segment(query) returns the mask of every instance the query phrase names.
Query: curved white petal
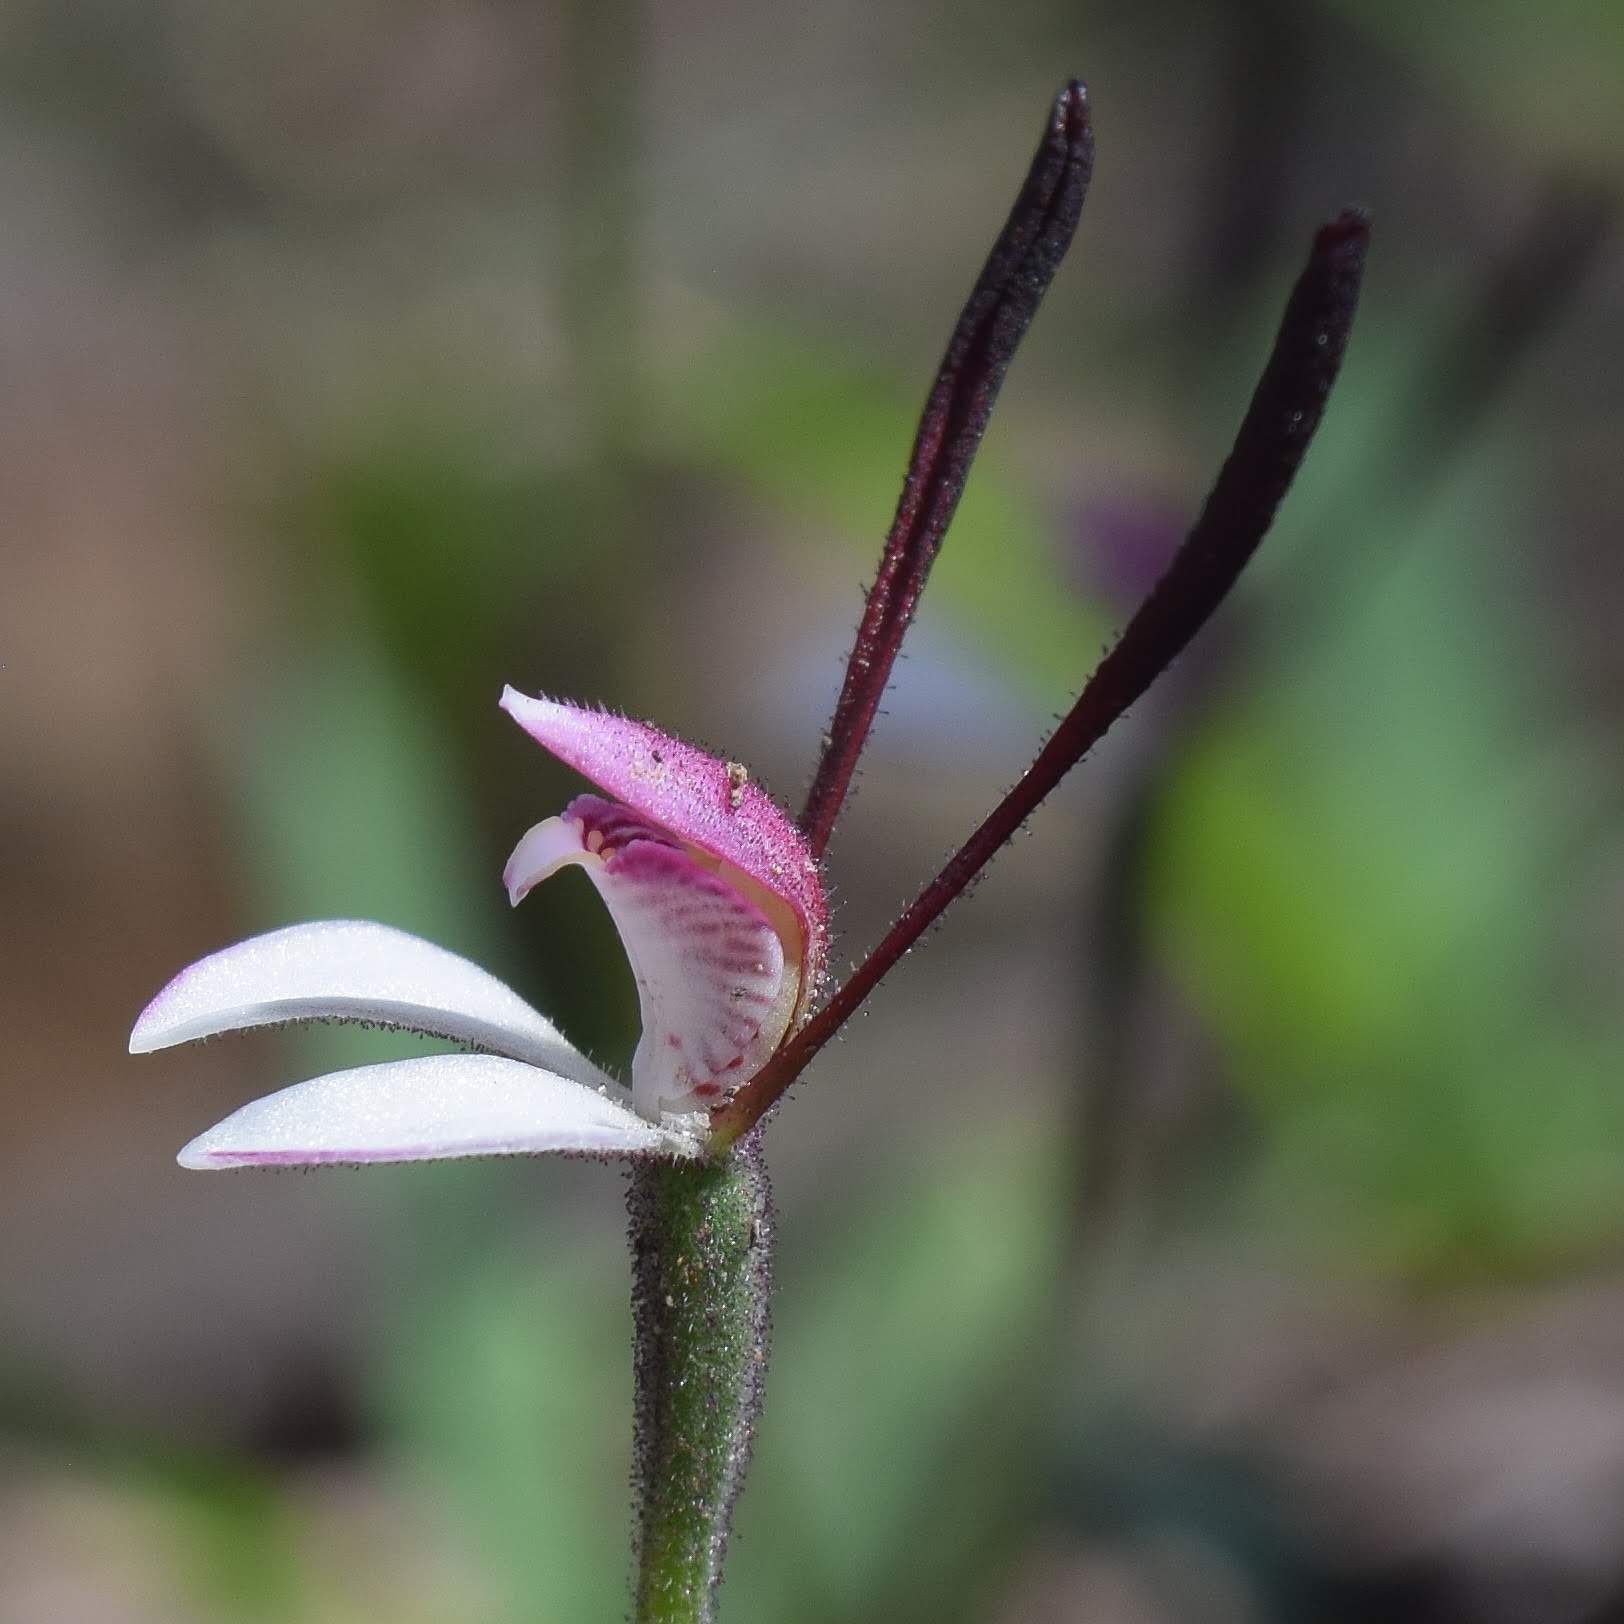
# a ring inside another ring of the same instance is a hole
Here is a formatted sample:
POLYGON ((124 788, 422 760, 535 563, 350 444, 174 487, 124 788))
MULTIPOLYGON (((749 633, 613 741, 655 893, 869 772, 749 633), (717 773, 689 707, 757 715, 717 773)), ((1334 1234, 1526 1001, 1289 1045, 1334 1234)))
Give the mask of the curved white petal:
POLYGON ((177 1157, 182 1166, 195 1169, 410 1161, 486 1155, 551 1152, 581 1155, 684 1158, 697 1154, 698 1142, 681 1132, 649 1123, 623 1105, 567 1078, 496 1055, 430 1055, 336 1072, 285 1089, 250 1103, 189 1143, 177 1157))
POLYGON ((294 925, 237 943, 184 969, 147 1005, 130 1035, 130 1053, 144 1053, 230 1031, 289 1022, 325 1020, 368 1023, 440 1037, 527 1062, 597 1088, 611 1082, 552 1025, 500 981, 470 961, 411 934, 375 922, 338 920, 294 925))
POLYGON ((779 1043, 794 1011, 799 985, 798 966, 787 966, 782 941, 768 918, 738 888, 629 809, 586 796, 575 801, 564 817, 550 819, 526 832, 510 859, 503 877, 514 902, 566 863, 583 867, 609 909, 633 969, 641 1006, 642 1034, 631 1068, 637 1110, 656 1121, 662 1112, 684 1113, 719 1104, 754 1074, 779 1043))

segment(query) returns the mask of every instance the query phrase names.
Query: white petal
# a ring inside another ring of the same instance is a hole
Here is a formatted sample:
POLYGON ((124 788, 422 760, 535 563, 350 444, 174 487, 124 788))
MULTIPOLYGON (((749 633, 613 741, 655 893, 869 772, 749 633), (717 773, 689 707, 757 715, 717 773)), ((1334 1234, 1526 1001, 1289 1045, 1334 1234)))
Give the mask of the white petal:
POLYGON ((233 1030, 300 1021, 335 1020, 400 1028, 463 1043, 555 1071, 595 1088, 610 1081, 548 1021, 492 975, 461 957, 409 933, 366 921, 326 921, 291 926, 238 943, 195 963, 175 977, 141 1014, 130 1037, 130 1052, 143 1053, 233 1030))
POLYGON ((649 1123, 624 1106, 577 1082, 509 1059, 487 1055, 432 1055, 335 1072, 285 1089, 250 1103, 188 1144, 177 1157, 182 1166, 195 1169, 410 1161, 486 1155, 555 1152, 593 1155, 691 1157, 698 1143, 685 1134, 649 1123))

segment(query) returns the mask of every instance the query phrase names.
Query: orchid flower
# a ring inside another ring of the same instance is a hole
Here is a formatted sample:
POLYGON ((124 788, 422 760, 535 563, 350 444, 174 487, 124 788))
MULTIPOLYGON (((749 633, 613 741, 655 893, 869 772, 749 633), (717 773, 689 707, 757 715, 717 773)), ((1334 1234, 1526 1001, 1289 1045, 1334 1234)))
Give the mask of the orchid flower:
POLYGON ((332 1073, 251 1103, 188 1145, 179 1159, 190 1167, 389 1161, 542 1151, 628 1159, 635 1346, 638 1624, 709 1624, 760 1401, 767 1354, 773 1221, 758 1124, 832 1036, 1060 782, 1188 644, 1222 602, 1262 539, 1305 453, 1338 370, 1357 303, 1369 222, 1350 209, 1318 232, 1230 456, 1177 555, 1024 773, 843 984, 823 997, 829 925, 819 865, 1013 354, 1074 234, 1092 166, 1092 136, 1084 87, 1072 81, 1056 96, 1032 167, 954 330, 931 391, 804 810, 794 822, 736 764, 707 755, 646 724, 506 690, 501 705, 540 744, 596 786, 521 837, 503 875, 513 904, 564 865, 582 866, 608 908, 634 971, 643 1019, 628 1090, 612 1080, 512 991, 467 960, 385 925, 345 920, 294 926, 228 948, 180 973, 139 1017, 130 1048, 143 1052, 232 1030, 310 1020, 357 1020, 438 1036, 472 1049, 332 1073))
POLYGON ((609 911, 632 965, 643 1019, 628 1092, 573 1046, 551 1022, 498 980, 460 956, 385 924, 342 920, 293 925, 231 946, 182 971, 142 1012, 129 1041, 137 1054, 252 1027, 329 1020, 403 1029, 461 1044, 477 1053, 431 1055, 330 1073, 252 1102, 188 1144, 178 1158, 188 1168, 410 1161, 476 1155, 535 1153, 682 1159, 699 1155, 706 1115, 753 1078, 801 1018, 820 979, 827 943, 827 909, 817 862, 795 824, 737 763, 720 761, 646 724, 517 692, 509 687, 499 703, 531 737, 613 799, 586 793, 521 837, 502 876, 512 905, 564 866, 584 868, 609 911))

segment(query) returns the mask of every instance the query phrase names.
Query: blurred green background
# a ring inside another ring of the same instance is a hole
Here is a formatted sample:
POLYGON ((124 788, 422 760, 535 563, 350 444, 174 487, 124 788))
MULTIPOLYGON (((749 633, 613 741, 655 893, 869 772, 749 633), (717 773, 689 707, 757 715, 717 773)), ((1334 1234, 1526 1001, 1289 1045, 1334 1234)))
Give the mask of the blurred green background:
POLYGON ((546 1161, 290 1176, 182 1174, 173 1150, 237 1103, 286 1081, 406 1046, 371 1034, 262 1035, 134 1062, 122 1052, 133 1015, 179 965, 236 937, 304 917, 366 916, 422 932, 493 967, 610 1063, 636 1041, 631 979, 588 885, 566 876, 510 915, 498 879, 507 849, 575 787, 495 710, 502 683, 621 707, 738 758, 789 803, 803 792, 927 382, 1063 77, 1091 82, 1100 158, 1080 237, 1016 365, 832 854, 841 965, 857 957, 1022 766, 1187 524, 1224 451, 1312 227, 1348 200, 1375 210, 1376 248, 1352 355, 1306 474, 1239 599, 818 1064, 771 1129, 782 1238, 775 1365, 722 1609, 734 1621, 1597 1621, 1624 1616, 1624 783, 1623 262, 1613 224, 1624 173, 1624 9, 1614 0, 1279 0, 837 5, 380 0, 12 4, 0 12, 0 1073, 0 1620, 31 1624, 590 1620, 624 1616, 630 1369, 619 1175, 546 1161))

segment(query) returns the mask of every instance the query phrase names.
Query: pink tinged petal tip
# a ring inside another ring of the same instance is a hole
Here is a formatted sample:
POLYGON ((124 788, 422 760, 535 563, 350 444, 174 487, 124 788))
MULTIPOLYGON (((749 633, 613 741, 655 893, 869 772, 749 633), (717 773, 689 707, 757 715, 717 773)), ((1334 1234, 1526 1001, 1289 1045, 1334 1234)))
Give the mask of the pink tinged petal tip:
POLYGON ((606 713, 525 695, 508 686, 500 704, 536 742, 649 823, 736 870, 794 915, 799 941, 785 940, 791 958, 802 966, 799 1000, 804 1007, 820 982, 828 944, 828 912, 817 859, 792 820, 739 764, 715 758, 649 725, 606 713))
POLYGON ((492 1055, 434 1055, 340 1071, 298 1084, 250 1103, 189 1143, 178 1155, 180 1166, 196 1169, 400 1162, 475 1156, 543 1153, 681 1159, 697 1154, 698 1142, 682 1132, 646 1121, 620 1103, 574 1081, 520 1062, 492 1055))
POLYGON ((143 1011, 128 1040, 131 1053, 144 1053, 230 1031, 302 1021, 355 1022, 409 1030, 505 1055, 596 1088, 610 1081, 545 1018, 494 977, 464 958, 406 932, 366 921, 326 921, 291 926, 243 941, 201 960, 176 976, 143 1011))
POLYGON ((632 1065, 633 1096, 639 1111, 654 1121, 664 1112, 686 1113, 719 1105, 754 1075, 778 1046, 797 1008, 801 968, 787 957, 773 920, 730 880, 728 864, 689 850, 665 831, 650 825, 629 809, 589 795, 576 798, 564 815, 538 824, 522 838, 503 875, 514 903, 565 864, 583 867, 609 909, 628 955, 639 992, 643 1031, 632 1065))

